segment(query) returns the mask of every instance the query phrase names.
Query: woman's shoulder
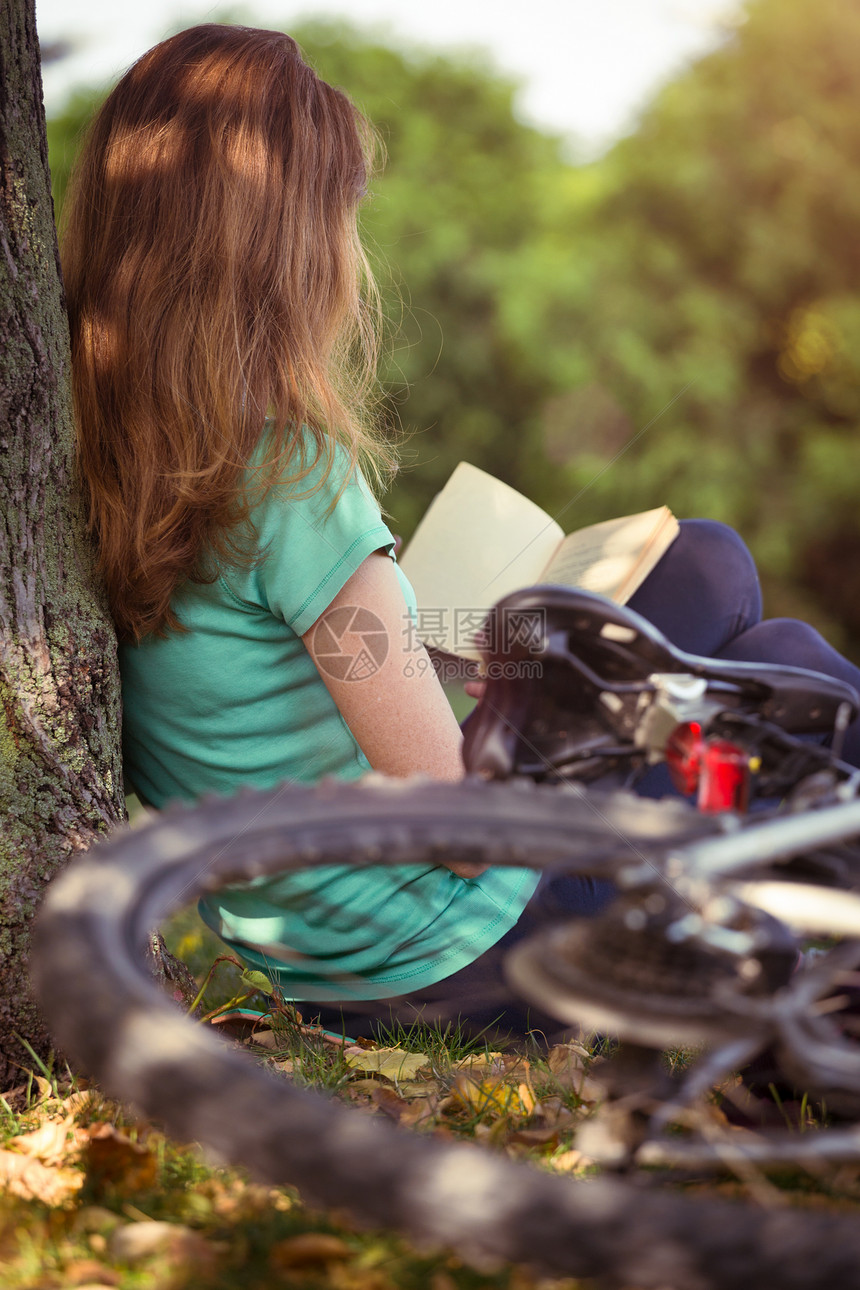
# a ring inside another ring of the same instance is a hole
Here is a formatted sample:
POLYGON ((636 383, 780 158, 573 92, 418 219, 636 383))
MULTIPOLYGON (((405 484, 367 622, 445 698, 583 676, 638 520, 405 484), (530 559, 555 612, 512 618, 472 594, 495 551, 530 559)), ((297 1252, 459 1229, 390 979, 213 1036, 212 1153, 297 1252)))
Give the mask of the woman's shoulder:
POLYGON ((330 439, 321 445, 308 431, 267 483, 259 477, 248 486, 259 490, 248 517, 253 528, 257 557, 252 567, 225 573, 229 583, 242 600, 260 604, 286 620, 299 634, 311 624, 341 586, 367 556, 377 549, 392 549, 395 541, 360 470, 347 448, 330 439))
POLYGON ((267 421, 245 470, 244 486, 252 495, 256 489, 261 500, 271 493, 277 500, 294 499, 319 492, 336 496, 344 486, 357 485, 368 488, 358 461, 359 454, 352 446, 331 435, 304 426, 298 431, 278 431, 271 421, 267 421))
POLYGON ((329 533, 329 542, 336 531, 382 523, 381 510, 354 455, 348 447, 329 436, 316 437, 306 429, 300 439, 280 450, 277 444, 260 443, 245 474, 246 495, 249 505, 249 518, 256 531, 260 545, 265 545, 268 536, 283 539, 290 530, 307 541, 323 530, 329 533))

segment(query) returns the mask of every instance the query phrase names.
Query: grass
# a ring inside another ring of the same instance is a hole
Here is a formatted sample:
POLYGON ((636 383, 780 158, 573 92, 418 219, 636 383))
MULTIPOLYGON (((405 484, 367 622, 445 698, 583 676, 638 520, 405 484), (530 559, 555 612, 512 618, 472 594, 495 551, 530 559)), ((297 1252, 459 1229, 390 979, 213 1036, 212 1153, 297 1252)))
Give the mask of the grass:
MULTIPOLYGON (((520 1268, 474 1269, 447 1252, 416 1251, 394 1232, 360 1232, 345 1218, 306 1210, 294 1189, 258 1186, 237 1169, 214 1167, 196 1147, 171 1142, 159 1130, 80 1082, 62 1065, 45 1063, 24 1048, 31 1068, 0 1101, 0 1282, 5 1290, 59 1290, 67 1286, 118 1286, 122 1290, 251 1290, 283 1286, 296 1290, 506 1290, 574 1290, 574 1280, 539 1280, 520 1268)), ((394 1026, 382 1035, 377 1053, 391 1050, 414 1058, 421 1078, 394 1078, 362 1068, 368 1050, 350 1050, 302 1027, 293 1012, 276 1004, 244 1037, 249 1059, 264 1062, 286 1077, 349 1101, 359 1113, 390 1115, 421 1131, 481 1139, 499 1148, 534 1117, 530 1059, 492 1053, 486 1041, 469 1039, 459 1027, 394 1026)), ((188 961, 201 983, 223 947, 191 910, 182 911, 165 931, 169 947, 188 961)), ((249 992, 240 967, 226 960, 208 977, 203 1007, 210 1012, 249 992)), ((534 1157, 546 1159, 569 1146, 572 1115, 559 1099, 552 1115, 565 1123, 533 1148, 534 1157)), ((263 991, 243 1000, 263 1013, 274 1002, 263 991)), ((554 1078, 548 1070, 539 1082, 546 1095, 554 1078)))
MULTIPOLYGON (((477 1271, 449 1253, 418 1251, 393 1232, 359 1231, 347 1218, 306 1210, 296 1190, 258 1186, 239 1170, 212 1166, 197 1147, 172 1142, 151 1125, 77 1081, 63 1065, 42 1063, 31 1049, 19 1082, 0 1096, 0 1282, 7 1290, 64 1290, 67 1285, 134 1290, 323 1290, 576 1290, 576 1281, 537 1279, 525 1270, 509 1267, 477 1271)), ((281 1075, 352 1103, 357 1113, 384 1115, 417 1132, 469 1139, 561 1174, 588 1174, 593 1166, 576 1148, 576 1131, 600 1100, 588 1069, 611 1052, 611 1045, 592 1045, 592 1057, 573 1046, 544 1050, 536 1043, 518 1051, 496 1052, 485 1039, 469 1037, 459 1026, 393 1025, 380 1034, 376 1049, 339 1043, 302 1025, 294 1011, 260 991, 245 1000, 262 1014, 240 1037, 248 1055, 281 1075)), ((860 1198, 860 1168, 844 1167, 817 1175, 784 1169, 767 1184, 787 1191, 795 1203, 856 1206, 860 1198)), ((201 984, 224 947, 189 909, 173 919, 165 934, 170 947, 188 962, 201 984)), ((211 1012, 249 993, 249 981, 235 964, 224 960, 208 978, 203 1007, 211 1012)), ((703 1183, 704 1190, 751 1194, 756 1187, 723 1178, 703 1183)), ((682 1069, 692 1055, 679 1049, 664 1056, 668 1070, 682 1069)), ((803 1105, 800 1130, 809 1124, 808 1106, 803 1105)))
POLYGON ((490 1051, 489 1042, 480 1035, 472 1035, 459 1023, 447 1022, 443 1028, 415 1019, 408 1026, 398 1021, 380 1028, 378 1034, 380 1046, 399 1048, 412 1053, 427 1053, 435 1072, 444 1073, 450 1070, 453 1065, 467 1058, 487 1055, 490 1051))
POLYGON ((479 1272, 446 1253, 417 1252, 394 1233, 357 1231, 347 1220, 306 1210, 294 1189, 256 1186, 239 1170, 214 1168, 195 1149, 168 1141, 153 1125, 139 1122, 123 1108, 83 1089, 66 1071, 50 1070, 49 1078, 37 1072, 8 1093, 0 1149, 19 1148, 22 1140, 68 1122, 64 1145, 54 1152, 53 1175, 68 1185, 65 1195, 37 1194, 46 1183, 35 1171, 35 1196, 0 1193, 0 1279, 5 1290, 59 1290, 67 1286, 116 1286, 130 1290, 261 1290, 283 1285, 295 1290, 394 1290, 537 1290, 537 1286, 573 1290, 574 1281, 539 1282, 516 1268, 479 1272))
MULTIPOLYGON (((64 1197, 0 1195, 0 1265, 3 1290, 55 1290, 74 1285, 127 1287, 131 1290, 192 1286, 197 1290, 270 1290, 275 1284, 310 1290, 326 1285, 339 1290, 425 1290, 497 1290, 530 1290, 539 1283, 513 1268, 482 1274, 447 1254, 416 1251, 391 1232, 359 1232, 345 1220, 305 1210, 293 1189, 256 1186, 238 1170, 213 1168, 195 1148, 169 1142, 154 1128, 95 1093, 81 1103, 84 1093, 68 1073, 51 1071, 49 1078, 37 1074, 8 1093, 1 1148, 68 1121, 66 1142, 55 1156, 53 1175, 69 1175, 64 1197), (169 1223, 168 1233, 155 1226, 169 1223)), ((572 1280, 544 1284, 573 1287, 572 1280)), ((36 1193, 44 1184, 36 1172, 36 1193)))

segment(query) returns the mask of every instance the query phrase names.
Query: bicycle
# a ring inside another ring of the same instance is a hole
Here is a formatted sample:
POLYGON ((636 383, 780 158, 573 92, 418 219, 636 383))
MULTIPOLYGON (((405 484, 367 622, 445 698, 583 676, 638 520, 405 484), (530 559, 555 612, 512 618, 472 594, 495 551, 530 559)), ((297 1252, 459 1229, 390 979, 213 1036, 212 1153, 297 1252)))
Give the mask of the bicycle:
MULTIPOLYGON (((612 1032, 625 1042, 605 1077, 610 1088, 617 1075, 622 1098, 629 1107, 634 1089, 645 1102, 659 1077, 649 1052, 676 1044, 708 1045, 708 1058, 687 1070, 652 1118, 635 1111, 622 1126, 609 1099, 613 1129, 589 1125, 588 1150, 608 1163, 775 1163, 798 1158, 797 1143, 787 1134, 753 1144, 680 1144, 664 1134, 672 1115, 769 1044, 785 1077, 843 1115, 860 1114, 860 1068, 856 1046, 843 1039, 838 1024, 814 1013, 822 998, 859 985, 860 947, 847 942, 798 973, 796 935, 860 936, 860 898, 846 890, 860 881, 858 773, 835 755, 847 724, 857 711, 857 696, 844 684, 793 669, 695 659, 676 649, 643 620, 598 598, 551 587, 518 593, 497 608, 519 620, 538 612, 548 619, 539 653, 545 669, 539 681, 510 681, 499 668, 467 737, 466 759, 497 777, 522 774, 541 781, 568 770, 585 780, 623 766, 628 785, 656 760, 668 763, 675 784, 706 813, 730 810, 745 823, 742 835, 685 842, 658 861, 615 862, 613 876, 620 895, 599 918, 568 923, 513 949, 507 967, 521 994, 562 1020, 612 1032), (571 676, 576 677, 577 719, 560 729, 558 695, 571 696, 571 676), (743 815, 756 800, 780 797, 780 807, 764 816, 743 815), (830 730, 837 748, 799 742, 790 732, 821 735, 830 730)), ((817 1158, 857 1158, 860 1135, 844 1130, 816 1136, 817 1158)), ((519 661, 528 653, 528 642, 502 647, 519 661)))
MULTIPOLYGON (((466 736, 466 759, 474 774, 461 785, 383 780, 284 788, 168 810, 146 827, 119 834, 77 862, 54 884, 37 923, 33 965, 37 989, 56 1040, 103 1088, 271 1182, 293 1182, 311 1200, 476 1256, 536 1264, 548 1272, 645 1287, 807 1287, 813 1261, 816 1279, 838 1290, 860 1287, 860 1235, 851 1221, 819 1214, 765 1212, 649 1191, 626 1178, 602 1177, 575 1184, 469 1147, 426 1141, 364 1118, 264 1073, 178 1013, 153 987, 140 963, 148 930, 193 894, 295 865, 441 859, 558 867, 612 877, 621 894, 587 929, 560 927, 516 950, 511 970, 523 989, 565 1018, 582 1018, 583 1000, 595 1008, 589 1020, 623 1035, 611 1104, 627 1106, 622 1130, 603 1135, 613 1165, 725 1161, 727 1144, 669 1137, 666 1130, 719 1075, 748 1059, 766 1032, 790 1059, 807 1047, 803 1069, 853 1114, 860 1088, 852 1046, 813 1007, 860 960, 860 899, 840 890, 838 909, 826 893, 854 882, 860 826, 857 774, 828 749, 796 739, 796 731, 840 733, 856 709, 857 696, 845 686, 797 670, 715 664, 678 653, 638 617, 585 594, 537 587, 512 599, 547 612, 539 650, 545 676, 531 690, 503 677, 491 683, 466 736), (849 938, 813 967, 790 976, 795 942, 775 904, 794 884, 788 916, 796 920, 816 894, 816 923, 849 938), (583 784, 608 770, 628 780, 663 757, 704 809, 583 784), (654 1051, 677 1034, 711 1047, 661 1099, 654 1051), (781 803, 759 815, 741 813, 748 799, 778 795, 781 803), (604 934, 613 947, 594 964, 604 934)), ((832 1159, 860 1154, 858 1131, 832 1129, 828 1148, 832 1159)), ((788 1158, 785 1135, 769 1147, 779 1160, 788 1158)), ((744 1143, 737 1162, 754 1158, 744 1143)))

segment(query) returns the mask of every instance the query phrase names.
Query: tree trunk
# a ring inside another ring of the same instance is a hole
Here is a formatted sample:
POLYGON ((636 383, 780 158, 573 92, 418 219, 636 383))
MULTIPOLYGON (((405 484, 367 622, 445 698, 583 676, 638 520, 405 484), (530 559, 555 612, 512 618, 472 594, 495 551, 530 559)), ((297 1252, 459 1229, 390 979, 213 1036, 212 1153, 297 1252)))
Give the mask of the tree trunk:
POLYGON ((79 496, 73 485, 73 432, 69 379, 69 343, 51 201, 34 0, 2 0, 0 7, 0 496, 0 939, 0 1089, 13 1065, 28 1059, 18 1035, 43 1054, 50 1043, 26 988, 29 927, 45 884, 71 856, 124 817, 119 741, 120 707, 114 631, 96 579, 79 496))

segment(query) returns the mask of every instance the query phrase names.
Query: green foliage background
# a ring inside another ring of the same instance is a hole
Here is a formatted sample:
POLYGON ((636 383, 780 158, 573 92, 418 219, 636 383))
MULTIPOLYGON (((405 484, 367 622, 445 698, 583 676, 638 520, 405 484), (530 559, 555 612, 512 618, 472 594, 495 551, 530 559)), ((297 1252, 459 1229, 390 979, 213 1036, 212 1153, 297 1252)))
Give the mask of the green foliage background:
MULTIPOLYGON (((839 645, 860 657, 860 434, 860 9, 855 0, 750 0, 745 21, 727 32, 721 48, 686 71, 657 96, 635 131, 599 160, 578 166, 567 159, 561 142, 516 120, 514 84, 473 60, 390 47, 343 25, 306 24, 293 32, 322 76, 345 89, 378 127, 389 155, 362 218, 386 297, 391 336, 384 374, 387 417, 406 431, 402 472, 387 504, 395 528, 406 535, 458 460, 466 458, 509 481, 558 516, 565 529, 666 501, 679 516, 707 515, 738 526, 760 561, 768 614, 797 613, 816 623, 839 645)), ((84 93, 48 125, 58 205, 78 136, 94 100, 84 93)))

